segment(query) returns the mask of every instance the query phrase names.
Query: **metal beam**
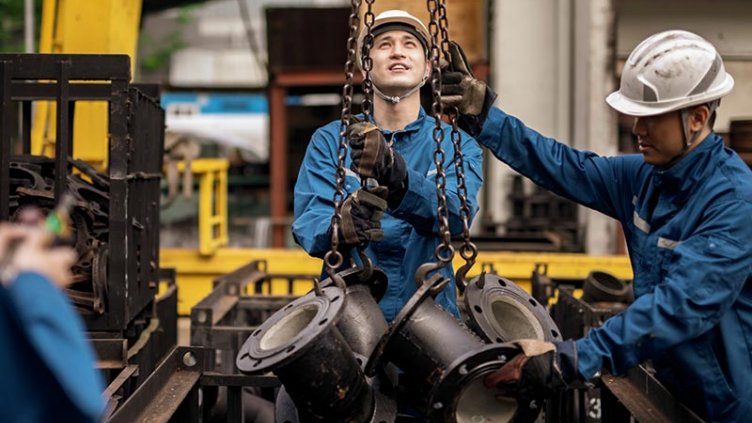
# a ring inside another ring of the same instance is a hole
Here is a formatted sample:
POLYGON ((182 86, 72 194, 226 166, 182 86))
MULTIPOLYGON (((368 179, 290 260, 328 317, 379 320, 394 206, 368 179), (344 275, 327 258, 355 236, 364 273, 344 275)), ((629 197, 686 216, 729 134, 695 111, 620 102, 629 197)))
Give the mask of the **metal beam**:
MULTIPOLYGON (((161 422, 169 422, 186 400, 192 397, 191 392, 198 386, 198 382, 204 369, 204 349, 198 348, 176 347, 172 352, 159 366, 139 388, 112 416, 111 423, 148 422, 156 423, 161 422)), ((198 421, 199 416, 195 416, 198 421)))
MULTIPOLYGON (((610 375, 604 375, 601 379, 604 385, 635 419, 641 423, 670 423, 674 422, 697 423, 704 422, 700 418, 680 402, 661 384, 641 366, 628 370, 624 377, 617 377, 610 375)), ((615 404, 607 404, 602 404, 604 410, 614 408, 615 404)))

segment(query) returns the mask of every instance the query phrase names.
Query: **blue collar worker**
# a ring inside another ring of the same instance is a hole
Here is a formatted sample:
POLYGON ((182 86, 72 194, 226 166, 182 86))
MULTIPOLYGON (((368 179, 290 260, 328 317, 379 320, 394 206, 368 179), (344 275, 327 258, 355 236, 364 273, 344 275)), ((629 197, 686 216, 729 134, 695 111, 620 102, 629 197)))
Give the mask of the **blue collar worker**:
MULTIPOLYGON (((577 379, 589 380, 603 367, 617 375, 650 359, 660 379, 676 397, 705 420, 731 422, 748 421, 752 410, 752 199, 752 172, 737 154, 723 145, 723 139, 712 131, 719 100, 733 89, 734 82, 713 45, 694 33, 676 30, 654 34, 637 46, 626 61, 619 89, 605 99, 613 109, 635 118, 633 129, 640 153, 607 158, 588 151, 578 151, 529 129, 519 120, 492 106, 494 94, 477 84, 463 84, 478 91, 472 96, 457 95, 456 102, 464 98, 481 98, 480 113, 465 116, 465 127, 498 158, 542 187, 621 221, 625 234, 634 274, 635 301, 623 312, 615 316, 583 338, 554 345, 524 346, 512 365, 522 369, 521 378, 509 377, 510 372, 499 372, 487 380, 487 385, 560 387, 577 379), (537 365, 550 370, 536 374, 524 371, 537 365)), ((448 86, 470 78, 467 74, 446 75, 448 86)))
MULTIPOLYGON (((372 26, 373 43, 368 56, 361 58, 361 63, 370 59, 372 80, 375 92, 372 121, 351 124, 348 129, 349 149, 346 159, 345 198, 342 208, 343 232, 339 234, 340 248, 345 244, 346 257, 357 260, 354 248, 365 246, 365 252, 375 265, 383 269, 388 277, 388 289, 379 304, 387 320, 392 321, 416 289, 415 272, 421 264, 435 261, 434 252, 440 241, 438 232, 436 170, 433 160, 435 145, 433 137, 434 120, 420 107, 419 88, 425 84, 431 71, 427 55, 429 48, 429 32, 421 21, 402 10, 390 10, 377 15, 372 26), (377 180, 379 188, 369 191, 361 188, 361 177, 377 180)), ((337 167, 340 121, 334 121, 318 129, 309 143, 295 186, 293 235, 296 241, 312 256, 321 257, 331 248, 331 218, 334 212, 335 172, 337 167)), ((450 231, 454 234, 462 233, 461 206, 458 194, 450 126, 444 124, 442 147, 445 152, 444 168, 446 172, 447 205, 450 231)), ((465 133, 461 131, 461 146, 465 159, 464 168, 471 218, 478 210, 476 198, 482 179, 481 148, 465 133)), ((451 314, 459 316, 454 287, 450 284, 436 299, 438 304, 451 314)), ((447 277, 452 277, 453 271, 450 265, 439 271, 447 277)))

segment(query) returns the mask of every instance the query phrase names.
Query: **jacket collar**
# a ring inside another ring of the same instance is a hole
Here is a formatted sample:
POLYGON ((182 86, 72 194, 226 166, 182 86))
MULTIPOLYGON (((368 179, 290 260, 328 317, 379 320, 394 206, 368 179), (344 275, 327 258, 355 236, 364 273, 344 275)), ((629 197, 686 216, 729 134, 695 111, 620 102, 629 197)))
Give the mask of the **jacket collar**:
POLYGON ((667 168, 656 167, 656 171, 654 175, 654 182, 656 186, 680 195, 689 193, 692 187, 695 187, 714 168, 709 164, 724 146, 722 138, 712 131, 709 135, 684 157, 671 167, 667 168))
MULTIPOLYGON (((407 125, 403 129, 395 131, 386 130, 379 127, 379 128, 384 135, 389 135, 392 133, 412 132, 420 130, 423 126, 427 117, 429 117, 421 105, 419 110, 419 114, 417 119, 407 125)), ((377 126, 372 113, 369 117, 369 121, 377 126)), ((357 119, 358 118, 362 120, 364 117, 363 113, 357 115, 357 119)))

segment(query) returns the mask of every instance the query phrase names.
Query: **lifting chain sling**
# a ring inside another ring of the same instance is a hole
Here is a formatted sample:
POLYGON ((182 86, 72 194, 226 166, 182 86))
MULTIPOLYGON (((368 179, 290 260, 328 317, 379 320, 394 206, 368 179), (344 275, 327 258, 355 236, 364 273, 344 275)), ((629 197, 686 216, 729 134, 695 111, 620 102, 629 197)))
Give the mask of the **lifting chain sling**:
POLYGON ((430 17, 429 30, 431 37, 430 57, 432 68, 431 86, 432 90, 432 105, 431 110, 434 120, 435 126, 432 133, 436 147, 433 156, 436 172, 435 183, 437 191, 437 213, 439 234, 441 241, 434 251, 438 266, 436 269, 446 266, 454 258, 454 248, 451 243, 451 234, 449 229, 446 193, 446 176, 444 168, 445 153, 442 147, 442 143, 444 136, 441 117, 443 111, 441 101, 441 80, 439 34, 439 10, 440 4, 438 0, 427 0, 427 6, 430 17))
MULTIPOLYGON (((342 93, 343 102, 341 111, 338 152, 338 163, 336 171, 336 188, 333 196, 334 212, 331 222, 331 249, 324 256, 325 265, 330 277, 334 275, 344 262, 344 257, 339 248, 339 229, 342 223, 341 207, 344 200, 345 161, 348 147, 346 134, 352 118, 353 79, 355 68, 358 31, 360 20, 360 12, 361 0, 352 0, 349 21, 349 34, 347 42, 347 59, 345 65, 345 82, 342 93)), ((371 79, 372 60, 367 54, 373 43, 372 27, 375 19, 372 9, 374 0, 366 0, 367 10, 364 17, 365 34, 362 48, 364 53, 362 63, 364 73, 362 110, 366 121, 372 116, 373 96, 373 85, 371 79)), ((372 270, 372 262, 359 247, 358 252, 366 271, 369 275, 372 270)), ((364 179, 361 184, 367 185, 364 179)))
MULTIPOLYGON (((437 213, 441 243, 435 248, 436 264, 426 264, 420 267, 416 273, 416 278, 421 284, 429 271, 436 270, 451 262, 454 256, 454 248, 451 244, 451 233, 449 229, 446 195, 446 176, 443 166, 445 155, 441 145, 444 135, 441 118, 444 112, 441 102, 441 69, 440 54, 450 64, 449 47, 448 24, 445 0, 426 0, 430 17, 429 30, 431 37, 430 59, 432 66, 432 106, 431 110, 435 123, 433 135, 436 146, 434 153, 434 160, 437 171, 436 176, 437 200, 437 213), (441 32, 441 42, 439 45, 439 32, 441 32)), ((459 253, 466 263, 455 273, 455 282, 462 292, 466 284, 465 277, 474 264, 477 256, 477 247, 470 241, 469 222, 471 212, 467 200, 467 191, 464 172, 464 159, 461 149, 461 136, 457 124, 458 112, 456 106, 446 112, 452 124, 451 140, 454 148, 453 160, 455 164, 458 196, 460 200, 460 216, 463 226, 463 243, 459 253)))
MULTIPOLYGON (((464 158, 461 147, 461 136, 458 127, 458 121, 459 113, 458 109, 455 105, 446 112, 452 126, 451 138, 454 148, 454 155, 453 159, 455 164, 457 185, 457 191, 460 202, 460 215, 463 226, 463 244, 459 250, 460 256, 464 259, 465 263, 457 271, 455 275, 455 281, 458 288, 463 292, 466 285, 466 275, 474 264, 478 253, 476 245, 471 241, 470 236, 469 224, 471 212, 467 199, 467 189, 465 181, 464 166, 464 158)), ((441 50, 447 63, 451 63, 451 59, 449 53, 449 44, 448 23, 446 7, 446 0, 441 0, 438 7, 439 15, 439 28, 441 31, 441 50)))
POLYGON ((369 121, 373 111, 373 97, 374 91, 371 76, 371 71, 373 66, 373 62, 369 54, 373 44, 373 38, 372 29, 375 18, 372 8, 374 0, 365 0, 367 7, 363 20, 365 33, 361 50, 361 62, 364 75, 364 79, 362 83, 362 88, 364 97, 362 103, 362 111, 365 121, 369 121))
POLYGON ((359 14, 361 0, 351 0, 352 9, 349 18, 349 34, 347 42, 347 59, 345 65, 345 75, 346 81, 343 87, 338 150, 338 165, 336 171, 336 187, 333 196, 334 213, 331 220, 331 249, 324 256, 325 265, 330 277, 334 276, 338 268, 342 266, 344 259, 342 253, 338 250, 339 244, 339 229, 342 222, 341 207, 344 199, 345 163, 348 147, 346 133, 350 123, 353 91, 353 76, 355 67, 358 29, 360 19, 359 14))

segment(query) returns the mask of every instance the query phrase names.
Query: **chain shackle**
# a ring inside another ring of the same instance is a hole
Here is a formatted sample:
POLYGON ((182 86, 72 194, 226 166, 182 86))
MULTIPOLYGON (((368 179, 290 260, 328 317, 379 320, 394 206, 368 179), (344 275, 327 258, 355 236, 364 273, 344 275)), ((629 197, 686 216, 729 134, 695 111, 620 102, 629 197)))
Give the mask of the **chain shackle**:
POLYGON ((357 34, 360 21, 359 15, 361 0, 351 0, 352 9, 349 18, 349 36, 347 42, 347 60, 344 67, 346 81, 343 87, 338 150, 338 165, 335 173, 336 177, 336 187, 333 196, 334 213, 331 220, 331 249, 324 255, 324 262, 329 274, 333 276, 338 268, 343 264, 344 260, 342 253, 338 250, 339 244, 339 229, 342 221, 341 208, 344 199, 345 161, 348 147, 346 133, 350 122, 351 114, 353 90, 353 76, 355 67, 357 43, 357 34))

